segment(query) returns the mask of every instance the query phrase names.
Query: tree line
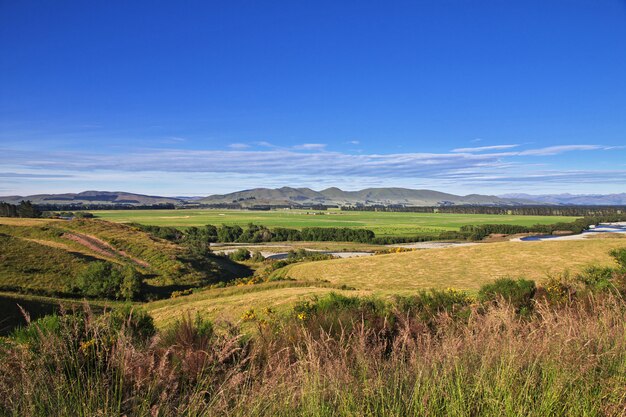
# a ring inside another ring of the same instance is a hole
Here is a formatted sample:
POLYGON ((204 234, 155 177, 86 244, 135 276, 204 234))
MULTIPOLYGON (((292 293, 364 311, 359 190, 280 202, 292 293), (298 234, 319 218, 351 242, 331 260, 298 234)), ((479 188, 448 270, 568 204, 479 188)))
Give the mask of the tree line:
POLYGON ((244 228, 238 225, 208 225, 201 227, 191 227, 184 230, 180 230, 174 227, 146 225, 131 222, 131 225, 149 233, 156 237, 187 245, 193 253, 202 254, 208 252, 210 243, 257 243, 295 241, 326 241, 349 242, 377 244, 393 244, 445 240, 468 240, 475 241, 480 240, 492 234, 501 234, 508 235, 520 233, 531 233, 552 234, 557 231, 568 231, 576 234, 581 233, 592 225, 609 222, 626 221, 626 214, 614 214, 599 216, 589 216, 570 222, 560 222, 552 224, 538 224, 530 226, 525 226, 505 224, 493 224, 471 225, 462 226, 459 231, 443 231, 438 233, 422 234, 411 236, 385 236, 377 237, 372 230, 364 229, 312 227, 304 228, 300 230, 280 227, 270 229, 266 226, 250 223, 244 228))
POLYGON ((577 234, 581 233, 586 230, 592 225, 596 225, 600 223, 604 223, 626 221, 626 214, 611 214, 613 215, 593 216, 589 216, 574 220, 573 222, 560 222, 552 224, 537 224, 530 226, 525 226, 502 224, 467 225, 461 227, 460 232, 463 235, 469 240, 480 240, 492 234, 503 234, 507 235, 521 233, 531 233, 552 234, 558 231, 568 231, 577 234))
POLYGON ((64 211, 87 210, 138 210, 175 209, 179 207, 172 203, 152 204, 134 205, 126 203, 127 204, 96 204, 98 203, 90 204, 77 203, 63 204, 52 204, 45 203, 34 205, 41 211, 64 211))
POLYGON ((4 202, 0 202, 0 217, 7 217, 30 218, 36 218, 41 217, 42 212, 29 201, 22 201, 17 205, 4 202))
POLYGON ((622 205, 592 205, 580 206, 576 205, 562 206, 540 205, 508 206, 476 206, 470 205, 448 206, 408 206, 392 205, 388 206, 378 205, 372 206, 346 207, 341 207, 341 211, 371 211, 394 212, 433 213, 458 214, 481 214, 504 215, 538 215, 545 216, 549 215, 560 216, 597 216, 617 214, 622 214, 626 213, 626 206, 622 205))
POLYGON ((366 229, 338 228, 308 227, 301 230, 280 227, 271 229, 265 226, 250 223, 244 228, 237 225, 223 225, 219 226, 211 225, 200 227, 190 227, 183 231, 170 227, 144 225, 133 223, 131 225, 147 232, 156 237, 180 243, 185 243, 192 246, 200 246, 212 243, 257 243, 291 241, 333 241, 367 243, 373 242, 376 238, 373 231, 366 229))

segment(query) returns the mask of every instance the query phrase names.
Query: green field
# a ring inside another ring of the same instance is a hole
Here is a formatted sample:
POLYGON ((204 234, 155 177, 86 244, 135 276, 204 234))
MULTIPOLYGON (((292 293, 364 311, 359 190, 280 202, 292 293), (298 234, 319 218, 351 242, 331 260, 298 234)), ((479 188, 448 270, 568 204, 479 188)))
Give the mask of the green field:
POLYGON ((183 228, 210 224, 217 225, 223 224, 244 226, 249 223, 261 224, 270 228, 275 227, 300 228, 307 227, 338 227, 365 228, 374 231, 377 236, 407 236, 456 230, 465 225, 492 224, 510 224, 526 226, 537 224, 548 224, 573 221, 577 217, 557 216, 531 216, 497 215, 417 213, 377 212, 364 211, 360 212, 332 210, 324 212, 297 210, 250 211, 242 210, 220 210, 212 209, 190 210, 125 210, 93 211, 94 215, 105 220, 124 223, 135 222, 148 225, 171 226, 183 228))

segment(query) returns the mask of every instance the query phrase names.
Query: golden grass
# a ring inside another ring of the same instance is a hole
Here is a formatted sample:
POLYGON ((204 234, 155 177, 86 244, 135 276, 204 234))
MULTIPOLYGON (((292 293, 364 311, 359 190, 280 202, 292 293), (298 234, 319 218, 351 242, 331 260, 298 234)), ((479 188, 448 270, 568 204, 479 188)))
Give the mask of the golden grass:
POLYGON ((411 292, 422 289, 451 287, 467 290, 476 290, 483 284, 501 277, 523 277, 541 282, 551 275, 561 273, 567 270, 574 273, 589 265, 613 265, 613 261, 608 252, 613 248, 626 246, 626 241, 618 239, 595 239, 593 240, 529 242, 506 242, 440 249, 432 249, 403 253, 360 258, 342 259, 291 265, 279 271, 279 275, 300 279, 315 279, 328 280, 336 285, 345 284, 355 287, 359 290, 377 292, 385 294, 411 292))
POLYGON ((239 321, 243 313, 252 308, 261 314, 267 307, 271 307, 279 313, 290 307, 299 300, 308 299, 316 294, 320 296, 332 292, 354 295, 361 293, 353 291, 345 291, 321 286, 317 286, 313 283, 309 286, 288 286, 296 283, 282 282, 275 282, 242 287, 232 287, 207 290, 190 295, 167 300, 162 300, 149 303, 144 306, 146 310, 153 317, 157 327, 162 328, 169 326, 189 312, 193 318, 196 314, 215 320, 239 321))
POLYGON ((64 220, 52 219, 23 218, 18 218, 0 217, 0 225, 21 226, 41 226, 49 223, 58 222, 64 222, 64 220))

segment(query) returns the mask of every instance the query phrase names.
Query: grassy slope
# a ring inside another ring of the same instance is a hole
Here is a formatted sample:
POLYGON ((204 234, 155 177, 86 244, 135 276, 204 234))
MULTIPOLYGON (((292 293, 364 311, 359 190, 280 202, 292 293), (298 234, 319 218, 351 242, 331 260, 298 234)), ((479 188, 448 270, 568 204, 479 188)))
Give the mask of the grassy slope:
POLYGON ((613 265, 608 252, 614 247, 626 247, 626 239, 592 239, 583 241, 537 242, 507 242, 441 249, 434 249, 370 257, 321 261, 292 265, 278 271, 277 275, 293 277, 298 281, 277 282, 250 286, 207 290, 189 296, 149 303, 145 306, 154 317, 158 327, 167 325, 188 312, 216 319, 239 319, 244 312, 251 308, 261 311, 266 307, 286 308, 296 301, 337 290, 321 282, 301 282, 309 280, 327 280, 334 286, 346 285, 357 289, 343 293, 365 295, 375 293, 385 295, 413 293, 421 289, 454 287, 458 289, 475 290, 485 283, 504 276, 532 278, 540 282, 550 274, 557 274, 567 269, 574 272, 590 264, 613 265))
POLYGON ((541 281, 551 274, 557 274, 567 270, 574 272, 590 264, 611 265, 613 261, 607 253, 614 247, 626 247, 626 239, 594 239, 585 240, 530 242, 504 242, 452 248, 426 250, 361 258, 343 259, 292 265, 278 271, 278 275, 287 276, 297 279, 324 279, 336 284, 347 284, 360 290, 375 291, 383 293, 404 293, 427 288, 443 288, 452 287, 460 289, 475 290, 485 283, 500 277, 524 277, 541 281))
POLYGON ((0 234, 0 288, 9 289, 21 289, 51 293, 59 293, 64 291, 69 279, 77 274, 87 266, 88 262, 96 259, 82 254, 48 246, 18 238, 0 234))
POLYGON ((409 213, 367 212, 346 212, 330 210, 320 215, 313 215, 301 210, 250 211, 205 209, 207 210, 129 210, 95 211, 94 214, 105 220, 120 222, 136 222, 144 224, 181 227, 200 226, 208 224, 218 225, 223 224, 244 226, 250 222, 271 227, 288 227, 292 228, 313 227, 346 227, 371 229, 379 236, 409 236, 445 230, 458 230, 461 226, 471 224, 500 223, 521 225, 548 224, 563 221, 572 221, 576 217, 552 216, 521 216, 409 213))
POLYGON ((191 295, 171 299, 152 302, 145 305, 146 310, 152 315, 158 327, 165 327, 173 323, 184 315, 190 313, 193 318, 196 314, 213 319, 238 321, 244 312, 253 309, 258 312, 263 312, 266 307, 273 307, 278 313, 292 305, 297 301, 310 298, 311 296, 327 294, 332 291, 350 295, 356 295, 360 292, 340 290, 324 283, 293 281, 278 281, 248 286, 213 289, 198 292, 191 295))
MULTIPOLYGON (((148 276, 147 283, 153 286, 186 285, 199 285, 203 276, 207 279, 219 279, 223 272, 223 267, 214 262, 209 270, 197 271, 182 259, 183 249, 169 242, 153 238, 146 233, 124 225, 96 220, 81 220, 67 221, 20 219, 0 219, 0 233, 3 237, 0 243, 0 287, 42 291, 50 293, 58 293, 65 287, 65 283, 68 279, 76 276, 88 263, 97 260, 102 260, 119 264, 130 264, 148 276), (96 238, 105 244, 106 251, 101 251, 67 238, 68 234, 96 238)), ((231 271, 225 275, 236 275, 235 271, 231 271)))

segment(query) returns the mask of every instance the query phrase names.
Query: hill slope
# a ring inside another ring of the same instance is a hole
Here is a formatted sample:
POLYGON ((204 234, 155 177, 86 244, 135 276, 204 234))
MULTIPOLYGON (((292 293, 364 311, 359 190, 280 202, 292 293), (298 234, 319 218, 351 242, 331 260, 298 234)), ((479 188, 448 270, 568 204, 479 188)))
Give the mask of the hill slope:
POLYGON ((210 283, 233 278, 233 273, 226 270, 223 260, 209 258, 201 262, 189 257, 185 248, 151 236, 144 232, 130 226, 98 220, 75 220, 69 221, 53 220, 33 222, 28 219, 0 219, 0 287, 6 290, 34 292, 44 294, 59 294, 64 292, 67 283, 79 274, 91 262, 100 261, 118 265, 130 265, 142 274, 150 292, 166 294, 177 289, 202 286, 210 283))
POLYGON ((465 290, 476 290, 484 283, 503 277, 522 277, 539 281, 545 280, 550 274, 554 275, 568 270, 573 273, 589 265, 614 265, 609 253, 611 249, 626 247, 626 239, 590 239, 563 241, 487 243, 468 246, 426 250, 361 258, 340 259, 292 265, 276 272, 277 276, 294 278, 298 280, 326 280, 335 285, 347 285, 361 290, 382 292, 387 294, 413 292, 422 289, 452 287, 465 290))
POLYGON ((501 196, 505 198, 527 199, 539 202, 545 204, 578 205, 626 205, 626 193, 614 194, 584 194, 578 195, 577 194, 565 194, 550 194, 540 195, 518 194, 509 194, 501 196))
POLYGON ((354 205, 358 204, 369 205, 383 205, 398 204, 416 206, 458 205, 470 204, 497 205, 532 204, 532 201, 521 199, 506 199, 495 196, 473 194, 465 196, 461 196, 430 190, 417 190, 402 188, 372 188, 356 191, 344 191, 335 187, 329 188, 318 192, 307 188, 297 188, 284 187, 277 189, 258 188, 221 195, 210 196, 198 201, 205 204, 238 203, 245 206, 258 205, 292 205, 296 204, 307 205, 319 204, 332 205, 354 205))
POLYGON ((86 191, 78 193, 54 194, 41 194, 25 196, 12 196, 0 197, 0 201, 16 204, 23 200, 29 200, 34 204, 50 204, 63 205, 86 204, 117 204, 140 205, 171 204, 179 204, 182 202, 180 199, 165 197, 143 195, 124 192, 92 191, 86 191))

